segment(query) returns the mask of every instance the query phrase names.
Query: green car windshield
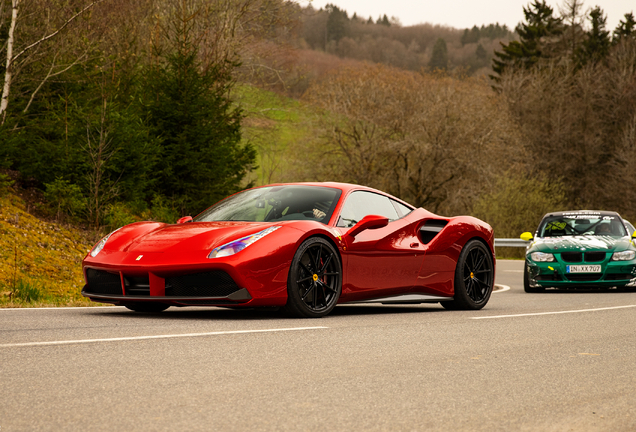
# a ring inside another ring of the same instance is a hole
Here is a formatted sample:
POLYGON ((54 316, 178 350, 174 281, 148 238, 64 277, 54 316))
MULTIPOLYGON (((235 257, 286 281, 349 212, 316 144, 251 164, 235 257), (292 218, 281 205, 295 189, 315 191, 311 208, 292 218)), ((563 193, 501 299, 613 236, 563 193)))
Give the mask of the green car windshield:
POLYGON ((542 222, 539 228, 539 237, 577 236, 584 235, 601 236, 622 237, 628 235, 622 222, 619 216, 597 215, 571 215, 553 216, 545 218, 542 222))

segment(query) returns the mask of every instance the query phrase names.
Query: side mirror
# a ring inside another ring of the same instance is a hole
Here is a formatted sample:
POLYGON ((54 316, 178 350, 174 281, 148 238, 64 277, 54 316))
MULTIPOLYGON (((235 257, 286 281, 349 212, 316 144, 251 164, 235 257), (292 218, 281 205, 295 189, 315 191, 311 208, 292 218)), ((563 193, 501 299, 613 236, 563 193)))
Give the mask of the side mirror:
POLYGON ((388 218, 382 216, 376 215, 367 215, 349 230, 345 235, 353 238, 362 231, 370 229, 378 229, 387 226, 389 221, 388 218))
POLYGON ((192 216, 184 216, 177 220, 176 224, 181 224, 186 223, 194 221, 193 220, 192 216))
POLYGON ((631 237, 635 239, 636 239, 636 231, 633 232, 635 233, 632 233, 631 237))
POLYGON ((520 238, 525 241, 531 241, 533 240, 533 236, 532 233, 528 232, 525 232, 520 235, 520 238))

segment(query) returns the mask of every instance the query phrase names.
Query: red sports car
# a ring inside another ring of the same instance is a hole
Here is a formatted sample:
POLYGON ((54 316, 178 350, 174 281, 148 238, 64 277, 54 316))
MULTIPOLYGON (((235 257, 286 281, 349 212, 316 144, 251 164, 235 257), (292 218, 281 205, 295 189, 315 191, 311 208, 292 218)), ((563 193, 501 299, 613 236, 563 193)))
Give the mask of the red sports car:
POLYGON ((481 309, 488 302, 493 288, 495 265, 493 229, 487 224, 470 216, 446 218, 412 206, 390 195, 367 187, 338 183, 295 183, 269 185, 240 192, 221 201, 195 217, 183 217, 175 224, 140 222, 125 226, 104 237, 82 261, 86 283, 81 294, 95 301, 117 304, 139 312, 159 312, 173 306, 282 307, 291 315, 301 317, 320 317, 328 314, 339 303, 440 303, 447 309, 481 309))

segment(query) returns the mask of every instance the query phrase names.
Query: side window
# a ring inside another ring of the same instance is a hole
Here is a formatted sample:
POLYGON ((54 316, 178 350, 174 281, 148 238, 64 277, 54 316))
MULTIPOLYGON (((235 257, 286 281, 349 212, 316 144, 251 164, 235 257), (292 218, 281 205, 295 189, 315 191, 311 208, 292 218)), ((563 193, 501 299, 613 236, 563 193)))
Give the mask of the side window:
POLYGON ((403 217, 410 213, 412 211, 414 211, 412 209, 396 201, 392 200, 391 201, 398 211, 398 213, 401 213, 401 217, 403 217))
POLYGON ((337 225, 339 227, 352 227, 363 218, 368 215, 378 215, 386 217, 391 221, 398 219, 399 217, 389 198, 375 193, 363 191, 355 191, 348 196, 343 206, 337 225))

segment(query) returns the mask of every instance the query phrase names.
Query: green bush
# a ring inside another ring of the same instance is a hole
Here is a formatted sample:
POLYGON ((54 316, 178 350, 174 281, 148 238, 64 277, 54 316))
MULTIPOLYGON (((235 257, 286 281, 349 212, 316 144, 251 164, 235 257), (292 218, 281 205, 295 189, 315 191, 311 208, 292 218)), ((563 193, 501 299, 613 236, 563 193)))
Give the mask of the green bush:
POLYGON ((44 197, 48 201, 50 209, 55 213, 58 220, 64 219, 67 216, 75 216, 86 207, 86 201, 83 195, 80 187, 61 178, 57 177, 53 182, 44 184, 45 188, 44 197))
POLYGON ((9 187, 13 185, 14 181, 10 179, 10 177, 6 174, 4 174, 0 173, 0 196, 5 196, 8 191, 9 187))
POLYGON ((174 204, 170 202, 164 197, 160 195, 156 195, 152 200, 151 213, 151 219, 155 221, 169 223, 175 223, 179 216, 179 212, 174 208, 174 204))
POLYGON ((109 205, 106 211, 105 216, 105 222, 110 231, 114 230, 125 225, 136 222, 137 219, 129 207, 124 203, 115 203, 109 205))
POLYGON ((42 301, 45 297, 41 290, 36 286, 29 282, 22 279, 17 281, 15 286, 12 292, 12 299, 15 303, 17 301, 26 303, 30 303, 42 301))

